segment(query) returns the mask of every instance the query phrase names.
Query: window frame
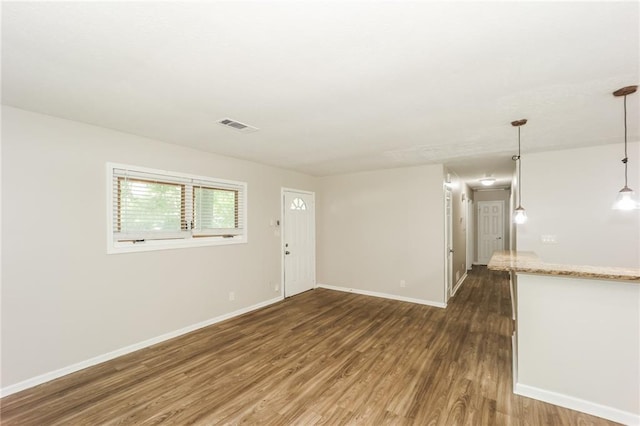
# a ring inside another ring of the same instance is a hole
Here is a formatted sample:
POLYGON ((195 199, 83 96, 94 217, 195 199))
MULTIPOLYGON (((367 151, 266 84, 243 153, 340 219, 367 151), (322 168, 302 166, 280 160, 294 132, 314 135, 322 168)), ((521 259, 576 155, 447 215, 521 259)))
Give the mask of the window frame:
POLYGON ((113 222, 115 226, 113 230, 114 234, 118 233, 125 234, 120 241, 133 241, 138 240, 142 237, 147 236, 142 234, 148 234, 149 240, 182 239, 188 230, 188 223, 186 220, 186 215, 182 215, 186 210, 186 184, 183 182, 157 182, 150 179, 146 179, 136 176, 128 178, 124 176, 113 176, 114 183, 117 182, 117 189, 112 190, 114 194, 118 193, 118 201, 114 200, 113 210, 117 212, 113 222), (171 186, 180 187, 180 229, 172 231, 162 231, 155 233, 148 231, 132 231, 128 233, 122 232, 122 222, 120 213, 123 207, 120 197, 122 190, 122 185, 124 181, 144 183, 158 183, 171 186))
POLYGON ((248 196, 247 183, 243 182, 196 175, 117 163, 107 162, 106 166, 107 184, 107 254, 112 254, 182 248, 238 244, 248 243, 248 196), (148 235, 148 238, 134 238, 118 240, 116 230, 116 220, 119 224, 119 211, 121 203, 119 197, 120 180, 122 172, 131 173, 131 179, 145 180, 145 175, 154 176, 152 181, 150 177, 146 180, 166 184, 182 186, 181 231, 173 233, 169 232, 165 235, 155 234, 150 231, 139 231, 140 235, 148 235), (196 191, 198 187, 218 190, 233 191, 237 194, 235 198, 235 228, 227 228, 198 230, 194 229, 195 213, 195 199, 196 191), (182 231, 182 226, 186 220, 186 229, 182 231))
POLYGON ((211 236, 227 235, 236 234, 238 231, 230 232, 222 232, 233 228, 201 228, 197 226, 193 226, 198 223, 197 217, 196 198, 196 189, 207 189, 217 191, 230 192, 234 193, 234 198, 236 201, 234 204, 234 229, 245 229, 240 227, 240 216, 239 211, 240 197, 241 193, 238 189, 228 188, 223 188, 201 185, 192 185, 190 193, 191 197, 191 221, 192 225, 191 229, 193 238, 201 238, 211 236))

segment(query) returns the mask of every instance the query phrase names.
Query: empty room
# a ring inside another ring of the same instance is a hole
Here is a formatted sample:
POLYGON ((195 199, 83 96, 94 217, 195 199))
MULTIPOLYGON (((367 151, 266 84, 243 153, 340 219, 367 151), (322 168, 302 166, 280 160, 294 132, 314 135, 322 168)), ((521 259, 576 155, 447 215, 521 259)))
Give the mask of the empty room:
POLYGON ((0 421, 3 425, 238 425, 640 425, 640 93, 640 2, 284 1, 262 1, 5 1, 1 2, 0 421))

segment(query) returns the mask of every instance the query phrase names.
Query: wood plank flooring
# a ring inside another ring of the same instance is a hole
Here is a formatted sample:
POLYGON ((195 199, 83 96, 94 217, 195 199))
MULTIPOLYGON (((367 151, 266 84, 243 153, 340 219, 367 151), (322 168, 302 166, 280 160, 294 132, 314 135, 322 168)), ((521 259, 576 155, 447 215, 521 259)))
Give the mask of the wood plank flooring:
POLYGON ((161 424, 234 425, 238 424, 303 425, 610 425, 615 423, 512 394, 510 337, 513 332, 507 275, 476 266, 447 308, 443 309, 321 289, 313 290, 260 310, 203 329, 1 399, 0 418, 3 425, 100 425, 161 424))

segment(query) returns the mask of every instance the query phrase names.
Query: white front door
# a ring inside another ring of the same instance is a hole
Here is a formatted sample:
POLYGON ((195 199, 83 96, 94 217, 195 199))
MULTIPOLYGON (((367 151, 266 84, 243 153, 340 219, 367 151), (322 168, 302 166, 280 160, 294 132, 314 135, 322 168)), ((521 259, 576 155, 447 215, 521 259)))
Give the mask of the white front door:
POLYGON ((489 261, 494 251, 499 250, 504 250, 504 201, 481 201, 476 204, 478 204, 478 263, 486 265, 489 261))
POLYGON ((314 194, 302 191, 283 189, 283 234, 282 238, 283 248, 283 265, 284 276, 283 280, 284 296, 287 297, 315 288, 315 209, 314 194))

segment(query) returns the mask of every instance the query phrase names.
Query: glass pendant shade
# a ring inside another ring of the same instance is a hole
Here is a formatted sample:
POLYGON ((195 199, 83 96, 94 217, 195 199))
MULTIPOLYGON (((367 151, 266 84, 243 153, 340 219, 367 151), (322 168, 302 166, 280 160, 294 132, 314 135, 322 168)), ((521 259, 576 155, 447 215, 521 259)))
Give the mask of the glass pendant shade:
POLYGON ((520 205, 515 209, 514 223, 519 224, 523 224, 527 221, 527 217, 525 209, 520 205))
POLYGON ((615 202, 613 208, 617 210, 630 210, 637 209, 640 205, 638 202, 636 195, 632 189, 625 185, 625 187, 619 191, 615 202))

